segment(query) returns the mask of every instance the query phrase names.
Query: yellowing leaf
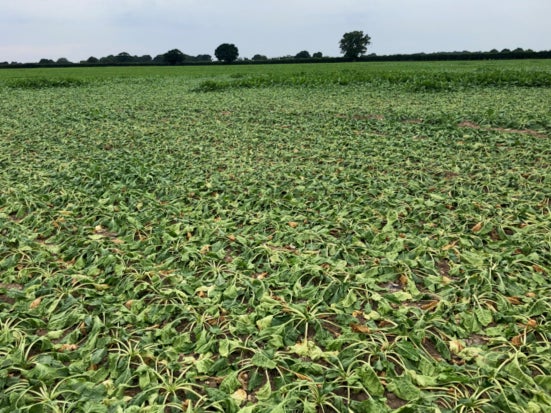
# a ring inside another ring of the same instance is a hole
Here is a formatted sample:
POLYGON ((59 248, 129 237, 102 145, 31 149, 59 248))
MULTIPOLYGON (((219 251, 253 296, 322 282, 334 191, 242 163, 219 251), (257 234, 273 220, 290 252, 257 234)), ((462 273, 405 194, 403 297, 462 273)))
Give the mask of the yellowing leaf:
POLYGON ((200 253, 204 255, 205 254, 206 254, 210 251, 211 247, 211 246, 207 244, 202 247, 201 246, 200 253))
POLYGON ((241 404, 246 401, 248 396, 246 391, 242 389, 238 389, 238 390, 234 392, 231 396, 238 404, 241 404))
POLYGON ((78 345, 74 344, 64 344, 59 347, 59 351, 63 352, 68 351, 73 351, 77 349, 78 349, 78 345))
POLYGON ((289 224, 288 225, 292 228, 296 228, 299 224, 297 222, 291 221, 287 223, 289 224))
POLYGON ((290 347, 290 351, 291 351, 300 356, 304 357, 308 357, 313 360, 317 360, 321 358, 336 357, 339 353, 335 351, 331 352, 325 352, 311 340, 300 342, 290 347))
POLYGON ((465 347, 462 341, 458 340, 452 340, 448 342, 448 345, 451 353, 456 354, 460 353, 464 348, 465 347))

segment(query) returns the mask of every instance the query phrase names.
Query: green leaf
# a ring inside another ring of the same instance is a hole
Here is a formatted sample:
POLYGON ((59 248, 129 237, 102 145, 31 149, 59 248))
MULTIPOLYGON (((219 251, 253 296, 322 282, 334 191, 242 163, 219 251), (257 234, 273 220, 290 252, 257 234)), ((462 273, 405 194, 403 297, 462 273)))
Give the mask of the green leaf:
POLYGON ((541 387, 547 392, 551 395, 551 375, 539 375, 534 377, 534 380, 537 385, 541 387))
POLYGON ((273 319, 273 315, 270 315, 256 321, 256 324, 259 329, 259 330, 263 330, 271 326, 272 321, 273 319))
POLYGON ((519 364, 518 359, 515 358, 505 366, 503 370, 506 372, 509 378, 515 378, 519 383, 530 384, 534 384, 534 379, 523 371, 519 364))
POLYGON ((241 388, 242 385, 238 378, 238 372, 232 372, 226 376, 220 384, 220 390, 221 390, 228 394, 233 394, 237 389, 241 388))
POLYGON ((477 308, 478 309, 474 310, 475 313, 477 318, 480 324, 485 327, 492 323, 493 321, 493 315, 491 311, 486 309, 481 308, 477 308))
POLYGON ((408 377, 404 376, 391 380, 386 388, 393 393, 401 399, 410 401, 417 400, 421 396, 421 392, 411 381, 408 377))
POLYGON ((420 358, 419 351, 413 344, 407 341, 403 340, 395 344, 396 348, 396 351, 401 355, 413 361, 419 361, 420 358))
POLYGON ((357 296, 354 292, 353 290, 350 290, 345 298, 341 303, 342 306, 346 308, 354 307, 353 306, 357 300, 357 296))
POLYGON ((398 302, 402 302, 411 300, 413 297, 410 293, 402 291, 399 291, 392 294, 391 295, 392 299, 398 302))
POLYGON ((256 366, 268 369, 274 369, 277 365, 277 363, 271 358, 267 356, 264 352, 260 351, 259 351, 255 353, 251 359, 251 363, 256 366))
POLYGON ((304 401, 302 407, 302 412, 307 413, 316 413, 318 412, 316 404, 312 402, 308 401, 304 401))
POLYGON ((258 400, 263 401, 269 400, 272 394, 272 390, 271 385, 269 379, 263 386, 259 388, 255 395, 258 400))
POLYGON ((382 396, 384 393, 384 388, 379 378, 376 374, 372 367, 368 365, 363 365, 357 372, 360 378, 362 383, 372 396, 382 396))
POLYGON ((437 381, 436 377, 418 374, 413 370, 408 370, 407 372, 410 377, 411 377, 412 381, 412 382, 421 387, 426 387, 435 386, 437 385, 437 381))

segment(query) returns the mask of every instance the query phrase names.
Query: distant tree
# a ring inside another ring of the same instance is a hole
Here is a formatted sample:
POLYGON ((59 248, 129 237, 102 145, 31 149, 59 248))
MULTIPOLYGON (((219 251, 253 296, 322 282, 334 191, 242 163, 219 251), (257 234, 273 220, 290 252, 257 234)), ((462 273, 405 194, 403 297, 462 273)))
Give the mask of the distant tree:
POLYGON ((227 63, 232 63, 237 59, 239 55, 238 48, 233 44, 224 43, 217 47, 215 51, 215 55, 218 60, 227 63))
POLYGON ((56 63, 54 61, 50 59, 42 58, 41 60, 40 58, 39 64, 44 65, 48 64, 52 64, 56 63))
POLYGON ((259 54, 255 54, 252 58, 253 61, 264 61, 268 60, 267 56, 259 54))
POLYGON ((63 57, 59 58, 56 62, 56 64, 68 64, 72 63, 66 58, 63 57))
POLYGON ((197 55, 195 59, 200 62, 211 62, 212 60, 212 56, 208 54, 199 54, 201 55, 197 55))
POLYGON ((507 48, 503 48, 505 49, 502 49, 500 53, 510 53, 511 51, 511 50, 507 48))
POLYGON ((93 56, 90 56, 86 61, 86 63, 92 64, 96 64, 99 63, 99 59, 93 56))
POLYGON ((116 63, 116 59, 114 55, 109 55, 100 58, 99 62, 103 64, 111 64, 116 63))
POLYGON ((126 52, 122 52, 117 55, 114 59, 116 63, 121 63, 121 64, 133 62, 134 60, 133 56, 126 52))
POLYGON ((137 62, 142 63, 150 63, 152 61, 152 57, 149 55, 142 55, 144 56, 137 57, 136 60, 137 62))
POLYGON ((489 54, 490 53, 499 53, 499 51, 498 50, 494 48, 495 49, 490 50, 489 54))
POLYGON ((310 58, 311 58, 311 56, 309 52, 305 50, 303 50, 295 55, 295 58, 299 59, 310 58))
POLYGON ((323 56, 322 52, 317 52, 313 54, 312 57, 315 58, 322 58, 323 56))
POLYGON ((169 64, 172 65, 180 64, 184 62, 185 58, 185 56, 180 50, 176 49, 173 49, 164 54, 164 61, 169 64))
POLYGON ((513 50, 513 53, 522 53, 525 51, 521 48, 517 48, 513 50))
POLYGON ((153 63, 157 64, 161 64, 164 63, 164 54, 160 54, 160 55, 155 56, 155 58, 153 58, 153 63))
POLYGON ((356 59, 367 52, 367 46, 371 43, 371 39, 369 35, 363 33, 363 31, 353 31, 344 34, 339 44, 342 52, 346 58, 356 59))

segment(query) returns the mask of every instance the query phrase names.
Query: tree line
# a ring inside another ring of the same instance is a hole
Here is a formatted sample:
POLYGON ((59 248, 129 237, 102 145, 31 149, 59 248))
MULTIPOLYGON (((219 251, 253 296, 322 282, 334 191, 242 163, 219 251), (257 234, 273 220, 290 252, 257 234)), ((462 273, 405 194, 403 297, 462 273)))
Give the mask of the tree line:
POLYGON ((235 44, 224 43, 215 48, 214 55, 217 61, 209 54, 201 54, 194 56, 186 54, 177 49, 173 49, 153 57, 149 55, 132 55, 126 52, 99 58, 92 56, 77 63, 62 57, 56 60, 44 58, 35 63, 0 62, 0 67, 32 67, 55 66, 72 66, 76 65, 89 66, 138 65, 192 65, 222 63, 238 63, 242 64, 257 63, 290 63, 356 61, 419 61, 442 60, 477 60, 500 59, 540 59, 551 58, 551 50, 541 51, 525 50, 521 48, 497 50, 470 52, 466 51, 404 54, 383 55, 367 54, 367 46, 371 44, 371 37, 362 31, 352 31, 344 34, 339 43, 343 57, 323 56, 322 52, 311 53, 307 50, 303 50, 293 55, 271 58, 261 54, 256 54, 251 58, 239 58, 239 50, 235 44))

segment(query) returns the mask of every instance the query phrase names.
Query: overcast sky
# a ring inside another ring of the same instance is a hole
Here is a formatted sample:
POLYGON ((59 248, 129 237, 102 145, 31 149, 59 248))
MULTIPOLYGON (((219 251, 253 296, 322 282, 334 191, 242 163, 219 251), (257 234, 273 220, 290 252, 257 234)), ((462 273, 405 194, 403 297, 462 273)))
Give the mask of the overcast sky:
POLYGON ((158 55, 176 47, 188 55, 214 54, 214 50, 220 43, 234 43, 238 48, 241 57, 251 57, 256 53, 274 57, 297 54, 301 49, 333 56, 340 55, 338 42, 346 31, 362 30, 373 39, 367 53, 384 54, 466 50, 473 51, 521 47, 525 49, 551 50, 551 0, 0 0, 0 61, 36 62, 42 58, 56 59, 63 57, 76 62, 92 56, 99 57, 126 52, 135 55, 158 55))

